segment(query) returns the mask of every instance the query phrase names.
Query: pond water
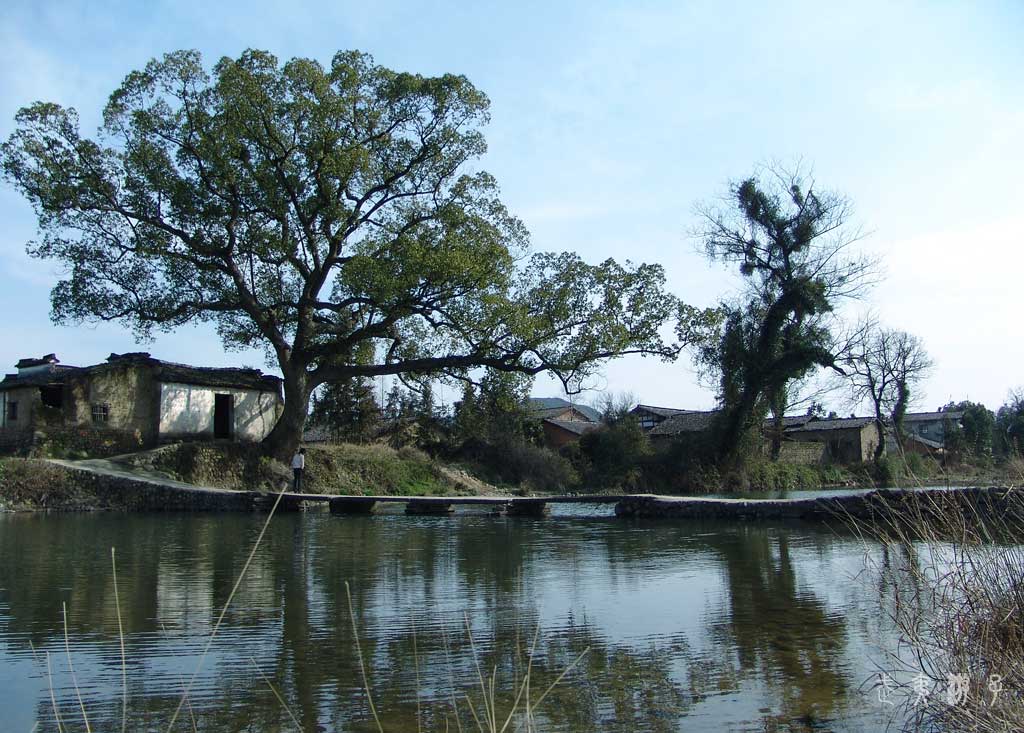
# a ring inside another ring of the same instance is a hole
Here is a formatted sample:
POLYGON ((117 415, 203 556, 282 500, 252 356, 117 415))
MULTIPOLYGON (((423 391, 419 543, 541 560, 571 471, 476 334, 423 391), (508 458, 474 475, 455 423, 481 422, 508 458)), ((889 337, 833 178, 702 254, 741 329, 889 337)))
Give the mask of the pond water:
POLYGON ((274 517, 204 659, 203 650, 265 520, 263 515, 0 515, 0 707, 5 731, 56 731, 55 708, 67 731, 84 730, 82 706, 94 731, 120 730, 123 710, 130 730, 166 730, 194 675, 173 730, 259 731, 376 731, 359 663, 361 652, 373 701, 384 731, 479 730, 472 716, 489 717, 479 681, 483 678, 500 729, 521 688, 517 716, 507 730, 526 730, 524 700, 530 699, 534 731, 876 731, 884 728, 893 711, 880 703, 871 683, 893 637, 863 563, 880 548, 818 525, 685 521, 642 522, 583 516, 587 508, 573 507, 569 516, 535 520, 465 514, 448 517, 281 515, 274 517), (119 608, 127 658, 127 696, 122 696, 119 608), (117 547, 116 600, 110 547, 117 547), (544 691, 569 667, 563 679, 540 701, 544 691), (71 666, 65 649, 64 607, 71 666))

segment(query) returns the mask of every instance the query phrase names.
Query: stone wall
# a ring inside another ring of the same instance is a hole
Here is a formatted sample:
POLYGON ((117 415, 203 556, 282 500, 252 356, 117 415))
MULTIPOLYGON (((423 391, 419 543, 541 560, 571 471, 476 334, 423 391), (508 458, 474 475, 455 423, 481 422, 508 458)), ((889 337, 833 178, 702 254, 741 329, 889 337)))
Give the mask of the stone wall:
POLYGON ((858 428, 846 428, 826 430, 814 430, 806 429, 787 434, 787 439, 793 442, 804 443, 815 443, 827 447, 827 460, 839 463, 854 463, 871 459, 878 440, 876 427, 872 424, 858 428))
MULTIPOLYGON (((817 465, 827 462, 827 456, 826 445, 819 443, 784 441, 781 445, 779 457, 780 462, 804 465, 817 465)), ((766 447, 770 450, 770 444, 766 447)))
POLYGON ((734 500, 670 497, 643 495, 625 497, 616 505, 615 512, 619 517, 766 520, 797 519, 819 521, 843 521, 851 518, 863 520, 882 517, 907 517, 941 513, 949 503, 957 504, 974 516, 1015 517, 1024 522, 1024 505, 1015 491, 1004 487, 964 488, 923 491, 901 490, 881 490, 816 499, 734 500))
POLYGON ((152 370, 140 365, 112 363, 80 375, 69 376, 66 382, 64 412, 67 423, 100 431, 115 430, 140 435, 143 445, 150 446, 156 444, 159 406, 157 387, 152 374, 152 370), (93 420, 93 405, 107 405, 108 415, 106 422, 93 420))
POLYGON ((0 414, 0 423, 2 431, 23 432, 31 429, 43 407, 40 390, 38 386, 30 386, 6 390, 2 394, 2 414, 0 414), (17 403, 17 416, 15 420, 8 420, 8 404, 17 403))
POLYGON ((65 462, 45 461, 46 465, 65 471, 67 478, 61 482, 73 486, 73 490, 51 492, 46 504, 35 508, 60 510, 191 511, 257 511, 269 509, 276 497, 272 494, 212 489, 165 484, 155 480, 100 473, 71 465, 65 462))
POLYGON ((34 432, 30 455, 58 457, 86 457, 101 458, 140 451, 145 445, 141 432, 109 428, 99 429, 90 424, 85 425, 62 425, 40 428, 34 432))

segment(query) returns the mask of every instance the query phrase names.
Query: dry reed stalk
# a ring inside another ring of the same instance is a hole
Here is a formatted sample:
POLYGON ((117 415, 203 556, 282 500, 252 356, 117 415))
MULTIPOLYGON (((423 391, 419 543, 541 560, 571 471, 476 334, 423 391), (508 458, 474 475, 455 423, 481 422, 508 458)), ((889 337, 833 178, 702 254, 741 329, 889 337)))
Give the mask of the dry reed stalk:
POLYGON ((86 729, 86 733, 91 733, 91 729, 78 683, 71 656, 68 631, 66 602, 62 602, 63 625, 66 654, 74 688, 86 729))
POLYGON ((384 733, 383 729, 373 702, 363 657, 350 590, 348 582, 346 580, 345 587, 350 617, 353 628, 358 660, 367 696, 368 704, 378 729, 379 733, 384 733))
POLYGON ((128 697, 127 688, 126 660, 125 645, 122 618, 120 608, 117 578, 116 557, 116 551, 112 545, 111 552, 113 586, 120 644, 122 680, 122 733, 126 733, 127 727, 127 701, 128 697))
POLYGON ((168 725, 167 730, 170 733, 186 700, 190 694, 192 688, 232 601, 243 580, 285 492, 287 485, 278 492, 274 502, 240 573, 228 596, 208 639, 196 667, 168 725))
POLYGON ((888 668, 881 672, 914 680, 895 683, 905 695, 906 730, 966 731, 970 733, 1007 733, 1024 729, 1024 608, 1024 499, 1016 490, 998 492, 912 492, 894 495, 879 494, 869 518, 846 517, 860 534, 882 542, 882 567, 875 567, 884 593, 891 593, 886 611, 901 640, 898 648, 889 652, 888 668), (953 697, 953 683, 965 685, 965 695, 953 697), (998 675, 998 691, 994 690, 993 675, 998 675), (893 565, 891 554, 903 559, 893 565))
POLYGON ((49 652, 46 650, 45 655, 50 695, 52 707, 57 725, 58 733, 62 733, 63 728, 56 701, 54 692, 51 666, 49 652))
POLYGON ((283 698, 256 662, 255 658, 251 657, 251 660, 258 673, 265 682, 281 705, 285 709, 295 726, 297 731, 302 732, 302 727, 294 714, 283 698))

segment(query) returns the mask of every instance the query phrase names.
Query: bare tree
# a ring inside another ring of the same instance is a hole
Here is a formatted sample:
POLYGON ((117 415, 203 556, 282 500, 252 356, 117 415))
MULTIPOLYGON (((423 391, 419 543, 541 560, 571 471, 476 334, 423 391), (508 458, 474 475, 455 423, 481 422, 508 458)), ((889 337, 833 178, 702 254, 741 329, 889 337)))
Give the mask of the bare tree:
POLYGON ((890 422, 901 445, 904 439, 903 419, 915 395, 915 387, 932 372, 934 363, 927 353, 920 338, 907 332, 883 327, 870 315, 860 323, 856 329, 857 339, 852 342, 844 362, 851 389, 851 400, 856 404, 868 403, 872 406, 879 436, 879 443, 875 451, 875 460, 880 459, 884 451, 888 427, 890 422))
POLYGON ((609 423, 615 422, 626 416, 638 403, 638 398, 633 392, 627 391, 618 392, 610 391, 603 391, 596 395, 590 402, 590 406, 600 414, 602 422, 609 423))

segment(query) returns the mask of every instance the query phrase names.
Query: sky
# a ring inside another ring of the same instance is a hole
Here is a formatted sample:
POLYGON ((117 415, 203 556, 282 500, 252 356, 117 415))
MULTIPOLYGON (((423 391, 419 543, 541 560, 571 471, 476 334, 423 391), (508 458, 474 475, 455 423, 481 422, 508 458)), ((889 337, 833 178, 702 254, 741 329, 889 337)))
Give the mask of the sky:
MULTIPOLYGON (((127 74, 172 49, 198 48, 208 65, 251 48, 328 62, 337 50, 359 49, 389 68, 429 75, 462 73, 491 99, 491 122, 484 130, 490 149, 479 165, 497 177, 505 204, 528 226, 535 251, 576 251, 591 263, 610 258, 663 264, 670 290, 692 305, 709 306, 739 290, 738 273, 706 261, 694 236, 697 204, 720 199, 729 184, 771 161, 809 166, 819 187, 839 191, 853 201, 856 223, 869 233, 861 246, 883 258, 885 277, 863 300, 843 310, 848 318, 870 309, 887 325, 919 336, 937 366, 919 389, 918 406, 928 410, 964 398, 998 408, 1010 389, 1024 385, 1024 340, 1019 329, 1024 252, 1024 5, 1019 2, 670 2, 413 3, 409 2, 68 2, 8 0, 0 12, 0 139, 10 135, 16 110, 38 99, 76 108, 86 135, 95 132, 105 100, 127 74)), ((225 352, 212 328, 191 326, 140 344, 118 324, 54 326, 49 319, 49 291, 61 274, 60 264, 28 258, 24 246, 37 235, 32 207, 9 184, 0 181, 1 362, 10 372, 18 358, 54 352, 67 364, 96 364, 112 352, 146 350, 159 358, 202 365, 267 367, 260 352, 225 352)), ((700 384, 686 355, 674 364, 631 356, 609 363, 594 387, 633 394, 640 402, 698 410, 714 406, 714 391, 700 384)), ((533 391, 539 396, 560 395, 559 383, 540 376, 533 391)), ((836 394, 833 407, 848 409, 836 394)))

